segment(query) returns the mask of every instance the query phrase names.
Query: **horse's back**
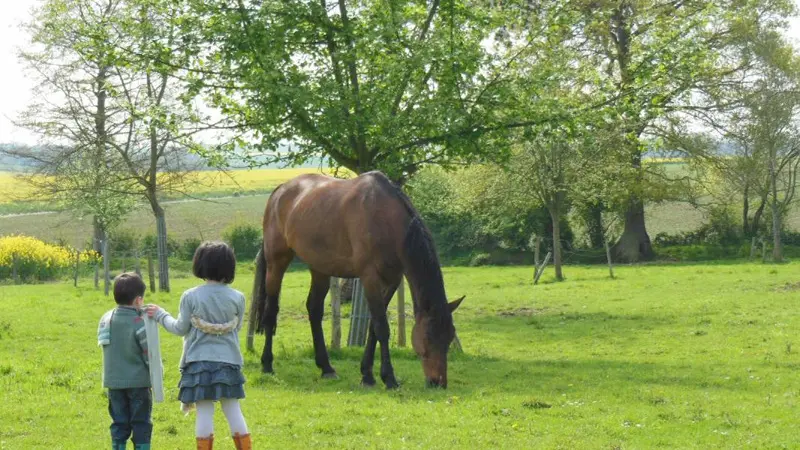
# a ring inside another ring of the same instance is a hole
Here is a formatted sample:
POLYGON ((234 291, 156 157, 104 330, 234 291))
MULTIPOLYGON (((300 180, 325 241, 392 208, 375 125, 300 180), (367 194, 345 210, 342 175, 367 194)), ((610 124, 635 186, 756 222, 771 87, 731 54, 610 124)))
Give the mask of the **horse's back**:
POLYGON ((270 197, 264 219, 265 239, 280 240, 311 266, 324 273, 355 276, 366 264, 396 264, 397 253, 412 213, 395 186, 381 172, 370 172, 348 180, 343 180, 323 175, 311 174, 299 176, 280 186, 270 197))

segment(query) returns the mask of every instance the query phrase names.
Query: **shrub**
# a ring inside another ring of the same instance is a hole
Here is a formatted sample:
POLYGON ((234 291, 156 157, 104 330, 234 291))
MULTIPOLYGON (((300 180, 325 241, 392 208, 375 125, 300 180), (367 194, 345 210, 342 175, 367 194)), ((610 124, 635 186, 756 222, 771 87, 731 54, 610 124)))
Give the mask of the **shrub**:
POLYGON ((190 261, 192 260, 195 252, 202 242, 199 238, 188 238, 181 243, 180 248, 178 252, 178 257, 183 260, 190 261))
MULTIPOLYGON (((154 234, 150 234, 143 237, 142 242, 141 249, 146 253, 152 254, 155 259, 157 253, 157 238, 154 234)), ((181 246, 179 242, 175 239, 169 236, 167 238, 167 248, 168 256, 174 256, 178 254, 181 246)))
POLYGON ((704 246, 706 245, 727 247, 740 245, 747 240, 743 237, 740 224, 730 210, 725 208, 713 208, 709 214, 709 222, 696 230, 688 232, 672 234, 660 233, 654 238, 654 245, 661 247, 684 246, 704 246))
MULTIPOLYGON (((438 168, 429 168, 416 175, 408 187, 410 199, 432 233, 440 256, 447 259, 466 253, 478 252, 489 253, 498 249, 517 251, 527 250, 530 237, 534 234, 548 238, 552 236, 552 221, 546 209, 536 206, 535 202, 527 200, 513 203, 520 206, 507 207, 517 199, 502 198, 503 193, 494 186, 504 175, 493 168, 480 167, 450 173, 438 168)), ((566 216, 561 222, 561 236, 564 241, 572 241, 574 237, 566 216)))
POLYGON ((482 266, 487 265, 491 263, 491 256, 487 253, 478 253, 471 258, 469 265, 473 267, 482 266))
POLYGON ((140 236, 130 230, 119 229, 110 232, 108 236, 110 248, 112 255, 122 253, 127 255, 131 255, 139 248, 140 242, 140 236))
POLYGON ((20 236, 8 236, 0 238, 0 279, 10 279, 13 275, 14 260, 16 256, 17 274, 21 280, 48 280, 53 279, 60 275, 62 271, 70 267, 74 260, 74 251, 65 247, 48 244, 32 237, 18 235, 20 236))
POLYGON ((236 254, 237 260, 241 261, 245 259, 254 259, 262 244, 262 231, 260 228, 248 223, 243 222, 239 222, 230 225, 223 231, 223 238, 228 244, 232 246, 236 254))

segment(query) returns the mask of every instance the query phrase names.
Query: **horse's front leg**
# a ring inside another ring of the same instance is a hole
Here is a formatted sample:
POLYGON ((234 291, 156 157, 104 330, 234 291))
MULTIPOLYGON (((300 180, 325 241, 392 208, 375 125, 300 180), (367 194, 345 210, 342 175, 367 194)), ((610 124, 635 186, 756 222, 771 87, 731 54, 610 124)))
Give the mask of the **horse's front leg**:
POLYGON ((396 379, 390 357, 389 346, 390 329, 385 309, 382 315, 375 320, 374 328, 376 337, 381 347, 381 367, 380 372, 381 378, 388 389, 393 389, 400 386, 396 379))
POLYGON ((371 318, 371 329, 369 335, 369 339, 362 363, 362 375, 364 375, 365 361, 371 377, 372 362, 374 358, 375 342, 380 343, 381 351, 381 363, 380 376, 388 390, 400 387, 396 379, 391 361, 389 349, 390 327, 388 322, 387 313, 388 305, 399 283, 388 286, 382 282, 380 276, 362 278, 371 318))
POLYGON ((335 369, 331 366, 325 342, 322 321, 324 313, 324 300, 328 292, 330 285, 330 277, 316 272, 312 272, 312 282, 306 305, 311 329, 315 354, 315 362, 317 367, 321 369, 323 378, 338 378, 335 369))

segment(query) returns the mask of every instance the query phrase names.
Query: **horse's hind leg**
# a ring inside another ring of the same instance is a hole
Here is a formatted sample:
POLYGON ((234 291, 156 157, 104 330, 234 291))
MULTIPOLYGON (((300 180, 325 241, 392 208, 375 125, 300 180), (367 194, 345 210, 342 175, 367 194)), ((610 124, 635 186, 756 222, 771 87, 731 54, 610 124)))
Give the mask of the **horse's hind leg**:
POLYGON ((370 312, 372 329, 369 334, 367 345, 362 362, 362 383, 367 384, 370 378, 374 381, 372 377, 372 368, 376 343, 380 343, 381 349, 381 367, 380 372, 381 378, 388 389, 400 387, 396 379, 390 357, 389 346, 390 328, 386 312, 389 303, 400 282, 387 285, 378 277, 364 277, 362 280, 370 312))
POLYGON ((330 277, 311 270, 312 282, 306 305, 311 329, 315 354, 315 360, 317 367, 322 370, 322 377, 327 378, 336 378, 336 372, 330 363, 329 356, 327 352, 322 325, 322 321, 324 312, 324 301, 330 286, 330 277))
POLYGON ((373 373, 374 357, 377 341, 376 336, 374 331, 374 327, 370 326, 368 330, 368 334, 364 353, 362 358, 361 367, 362 379, 361 383, 365 386, 374 386, 376 383, 373 373))
POLYGON ((263 324, 265 332, 265 344, 261 359, 263 373, 273 373, 273 336, 275 335, 277 326, 277 317, 279 310, 279 297, 283 278, 286 271, 294 256, 293 253, 281 254, 278 258, 274 257, 267 260, 266 279, 265 283, 266 297, 263 324))

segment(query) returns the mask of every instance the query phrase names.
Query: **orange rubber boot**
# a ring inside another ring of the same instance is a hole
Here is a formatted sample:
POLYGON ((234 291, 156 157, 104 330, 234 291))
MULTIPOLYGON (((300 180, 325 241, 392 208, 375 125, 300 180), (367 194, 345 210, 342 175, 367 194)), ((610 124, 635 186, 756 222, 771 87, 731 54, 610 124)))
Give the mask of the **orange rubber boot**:
POLYGON ((213 434, 205 438, 196 437, 197 445, 197 450, 212 450, 213 448, 213 442, 214 438, 213 434))
POLYGON ((249 433, 244 435, 239 435, 241 434, 237 433, 233 437, 234 443, 237 450, 252 450, 251 438, 249 433))

